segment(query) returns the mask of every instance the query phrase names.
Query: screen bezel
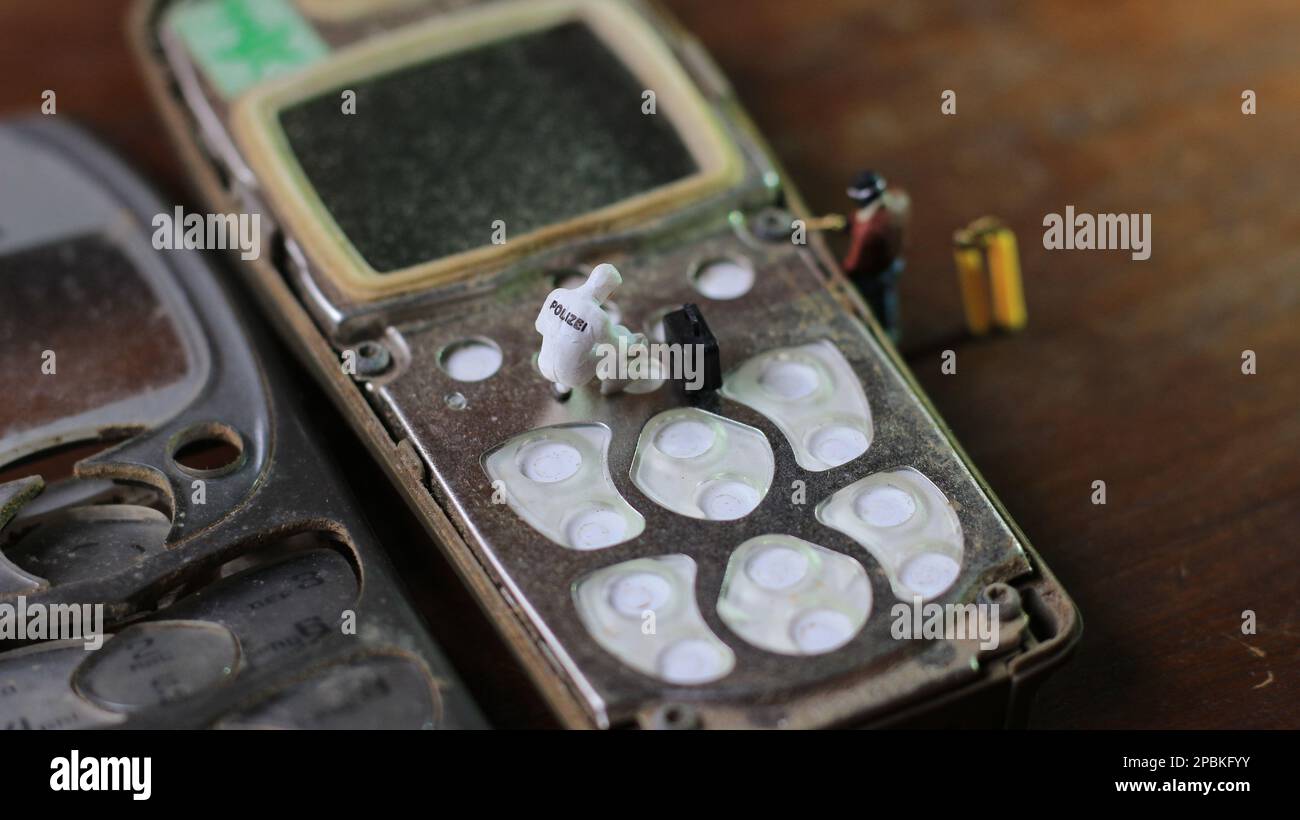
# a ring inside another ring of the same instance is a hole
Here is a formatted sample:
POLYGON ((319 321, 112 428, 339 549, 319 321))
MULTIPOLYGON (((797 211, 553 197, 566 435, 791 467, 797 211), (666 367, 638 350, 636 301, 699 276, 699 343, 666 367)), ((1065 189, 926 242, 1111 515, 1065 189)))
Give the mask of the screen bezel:
POLYGON ((624 4, 597 0, 516 0, 445 16, 343 50, 313 68, 255 88, 236 101, 231 118, 234 137, 284 225, 320 271, 346 293, 359 299, 373 299, 415 290, 427 290, 469 278, 563 241, 623 228, 669 212, 740 183, 744 162, 722 123, 650 23, 624 4), (294 155, 280 121, 280 112, 320 95, 438 57, 546 29, 569 22, 583 22, 647 89, 655 90, 658 112, 666 115, 699 169, 687 177, 575 217, 511 237, 502 245, 485 244, 469 251, 384 273, 377 272, 353 245, 318 195, 294 155))

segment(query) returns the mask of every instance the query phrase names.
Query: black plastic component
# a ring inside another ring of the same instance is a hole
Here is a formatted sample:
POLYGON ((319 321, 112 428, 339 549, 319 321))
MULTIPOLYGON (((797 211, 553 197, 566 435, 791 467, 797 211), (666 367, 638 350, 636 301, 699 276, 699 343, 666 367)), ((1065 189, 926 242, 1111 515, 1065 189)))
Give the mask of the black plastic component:
POLYGON ((704 317, 696 304, 686 304, 681 309, 665 314, 663 321, 666 342, 677 345, 700 345, 704 353, 700 360, 703 370, 702 384, 696 390, 688 387, 686 378, 672 378, 679 390, 695 398, 710 394, 722 387, 722 378, 718 340, 710 330, 704 317))

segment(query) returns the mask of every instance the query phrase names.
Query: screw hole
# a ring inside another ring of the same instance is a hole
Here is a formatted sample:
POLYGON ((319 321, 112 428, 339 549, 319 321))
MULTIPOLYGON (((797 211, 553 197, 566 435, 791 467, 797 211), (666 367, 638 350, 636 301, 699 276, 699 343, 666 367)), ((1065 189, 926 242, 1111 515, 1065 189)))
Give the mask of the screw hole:
POLYGON ((984 603, 998 606, 1000 610, 1000 616, 1002 620, 1007 620, 1018 615, 1021 610, 1020 594, 1011 586, 1002 582, 995 582, 985 587, 982 591, 980 597, 984 603))
POLYGON ((503 353, 494 341, 484 338, 470 338, 454 342, 446 346, 438 355, 438 362, 444 372, 456 381, 469 382, 481 381, 491 377, 500 369, 503 361, 503 353))
POLYGON ((225 424, 210 422, 191 426, 176 436, 172 451, 172 460, 187 473, 202 477, 213 477, 232 472, 242 464, 244 452, 242 439, 234 429, 225 424))
POLYGON ((698 728, 700 724, 699 715, 693 707, 685 704, 667 704, 658 710, 654 724, 655 728, 663 730, 686 730, 698 728))
POLYGON ((705 260, 693 266, 689 274, 690 281, 696 290, 707 298, 715 300, 730 300, 739 298, 750 291, 755 281, 755 272, 753 266, 746 260, 736 257, 723 257, 705 260))

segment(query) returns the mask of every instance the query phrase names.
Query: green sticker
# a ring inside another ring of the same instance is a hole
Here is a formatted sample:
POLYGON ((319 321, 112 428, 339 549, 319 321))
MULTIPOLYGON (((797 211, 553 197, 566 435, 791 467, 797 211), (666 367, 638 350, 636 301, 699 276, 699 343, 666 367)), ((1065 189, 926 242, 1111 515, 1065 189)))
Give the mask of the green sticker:
POLYGON ((170 17, 170 24, 181 37, 208 78, 226 98, 231 98, 249 87, 274 77, 300 69, 321 59, 329 53, 329 48, 287 0, 196 0, 177 7, 170 17))

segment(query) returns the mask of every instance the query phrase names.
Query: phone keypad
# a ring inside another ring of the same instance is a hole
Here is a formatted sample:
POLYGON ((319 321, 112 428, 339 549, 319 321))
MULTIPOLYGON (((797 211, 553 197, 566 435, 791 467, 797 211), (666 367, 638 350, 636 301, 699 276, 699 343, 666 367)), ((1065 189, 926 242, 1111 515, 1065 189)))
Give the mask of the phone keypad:
POLYGON ((696 408, 681 408, 656 415, 643 427, 633 461, 632 480, 641 491, 661 506, 687 517, 714 520, 732 520, 744 517, 754 510, 768 493, 774 473, 774 458, 770 444, 759 430, 696 408))
POLYGON ((869 449, 873 430, 870 409, 863 387, 847 361, 832 343, 824 341, 769 351, 749 359, 726 378, 722 390, 723 395, 758 411, 773 421, 791 444, 798 465, 808 471, 825 471, 858 458, 869 449))
POLYGON ((928 600, 943 594, 956 580, 960 570, 964 549, 962 528, 955 512, 943 493, 925 476, 914 468, 907 467, 869 475, 839 490, 817 507, 817 517, 824 524, 846 534, 867 549, 883 568, 897 597, 905 601, 917 597, 928 600))
POLYGON ((755 647, 786 655, 813 655, 834 651, 854 637, 870 615, 872 596, 870 582, 862 565, 852 558, 790 535, 774 534, 749 539, 736 548, 730 557, 717 607, 719 617, 734 632, 755 647))
POLYGON ((605 548, 634 538, 644 530, 644 518, 617 492, 608 469, 607 457, 611 436, 609 428, 598 424, 563 425, 537 429, 508 441, 485 457, 484 466, 493 483, 494 489, 518 516, 547 538, 565 548, 584 551, 605 548))
POLYGON ((573 593, 579 615, 596 642, 631 668, 674 685, 697 685, 711 682, 726 676, 736 664, 733 651, 711 631, 701 615, 695 597, 696 563, 686 555, 671 555, 624 562, 592 573, 578 582, 573 593))

